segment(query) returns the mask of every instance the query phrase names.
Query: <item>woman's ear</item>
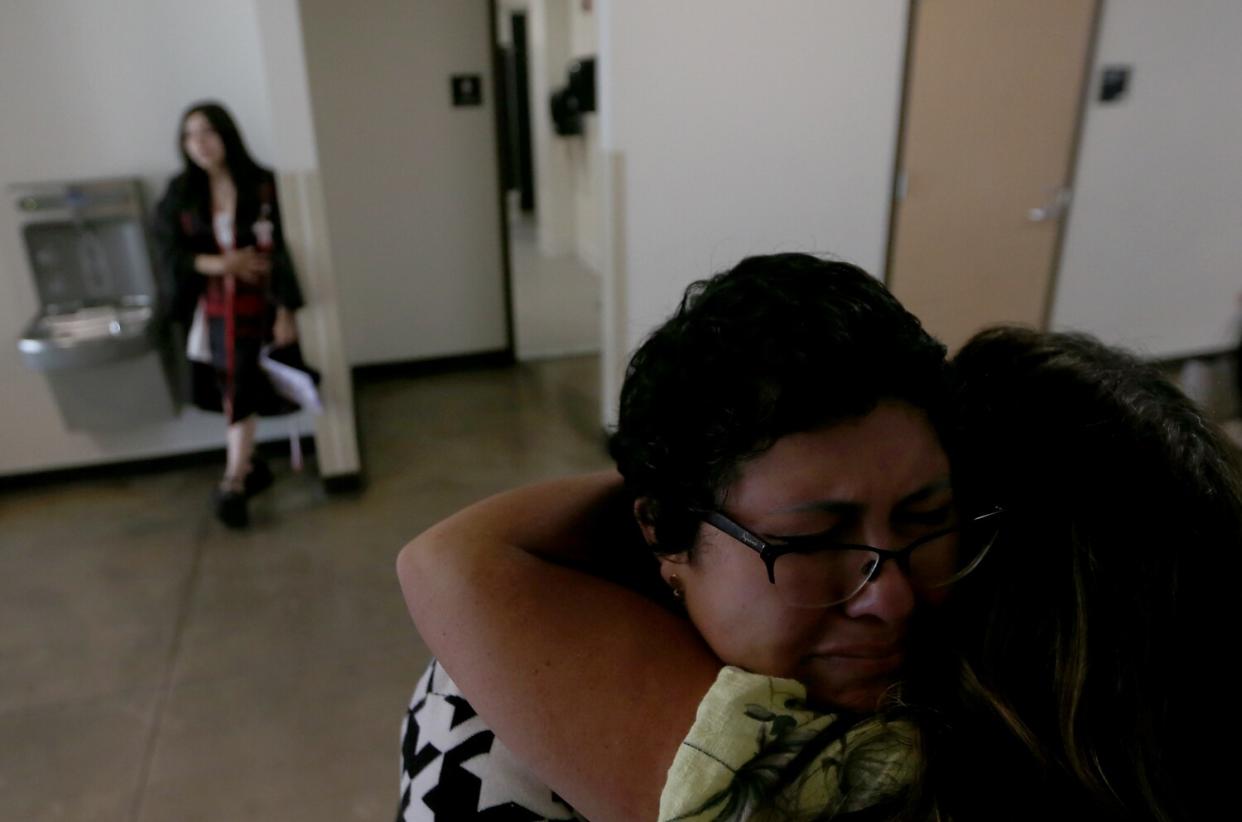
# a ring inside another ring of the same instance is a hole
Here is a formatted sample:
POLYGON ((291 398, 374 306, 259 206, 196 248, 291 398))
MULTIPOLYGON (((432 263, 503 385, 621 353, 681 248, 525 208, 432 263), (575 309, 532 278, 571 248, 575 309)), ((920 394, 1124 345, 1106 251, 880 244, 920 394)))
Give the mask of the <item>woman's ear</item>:
MULTIPOLYGON (((646 497, 640 497, 634 501, 633 511, 635 519, 648 546, 655 548, 657 544, 654 522, 654 509, 657 503, 646 497)), ((680 583, 677 576, 679 569, 683 569, 689 558, 688 553, 684 552, 668 554, 661 552, 657 553, 661 575, 665 582, 675 589, 680 588, 680 583)))
POLYGON ((686 583, 682 575, 686 573, 687 568, 684 563, 667 557, 659 557, 659 570, 661 577, 670 590, 674 600, 684 603, 686 595, 686 583))
POLYGON ((636 521, 648 546, 654 547, 657 543, 653 516, 655 504, 649 497, 640 497, 634 500, 633 513, 636 521))

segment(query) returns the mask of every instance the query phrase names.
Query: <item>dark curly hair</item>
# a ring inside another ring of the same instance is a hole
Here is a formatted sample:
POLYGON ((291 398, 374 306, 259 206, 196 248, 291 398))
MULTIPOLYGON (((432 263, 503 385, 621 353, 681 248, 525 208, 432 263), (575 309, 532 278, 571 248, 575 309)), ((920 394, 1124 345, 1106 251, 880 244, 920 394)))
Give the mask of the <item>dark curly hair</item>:
POLYGON ((920 644, 928 658, 916 663, 908 691, 913 702, 935 707, 934 719, 927 723, 925 799, 952 819, 1045 819, 1069 810, 1102 820, 1170 820, 1209 818, 1229 789, 1208 752, 1229 737, 1204 709, 1213 689, 1228 681, 1236 557, 1242 545, 1242 492, 1235 453, 1204 414, 1152 366, 1085 336, 1005 328, 977 334, 955 358, 955 420, 947 439, 956 493, 965 506, 1006 508, 1001 533, 975 574, 963 581, 939 614, 939 641, 920 644))
POLYGON ((945 351, 878 281, 856 266, 804 254, 789 253, 746 258, 731 269, 689 286, 675 314, 648 337, 631 358, 622 390, 618 425, 609 442, 610 452, 632 496, 648 500, 647 514, 656 536, 657 553, 678 553, 692 548, 699 522, 693 511, 718 507, 741 462, 766 450, 782 436, 865 415, 882 399, 903 400, 937 417, 944 383, 945 351))

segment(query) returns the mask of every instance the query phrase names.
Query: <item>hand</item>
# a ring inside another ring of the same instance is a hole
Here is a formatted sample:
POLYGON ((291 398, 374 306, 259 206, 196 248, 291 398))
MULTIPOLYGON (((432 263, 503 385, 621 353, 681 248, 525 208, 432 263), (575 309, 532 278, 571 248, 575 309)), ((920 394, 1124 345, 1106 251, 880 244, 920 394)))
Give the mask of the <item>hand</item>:
POLYGON ((285 307, 278 307, 273 330, 273 347, 278 348, 292 344, 298 340, 298 333, 294 313, 285 307))
POLYGON ((269 257, 258 252, 252 247, 248 247, 232 250, 222 254, 222 273, 234 275, 243 282, 254 285, 260 285, 265 281, 271 270, 271 261, 269 257))

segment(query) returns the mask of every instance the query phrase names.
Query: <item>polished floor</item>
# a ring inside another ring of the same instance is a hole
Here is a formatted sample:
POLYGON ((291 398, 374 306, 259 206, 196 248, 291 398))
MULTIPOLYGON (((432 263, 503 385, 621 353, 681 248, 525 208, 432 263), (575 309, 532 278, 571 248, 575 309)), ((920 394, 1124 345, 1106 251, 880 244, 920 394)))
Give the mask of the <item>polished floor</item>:
POLYGON ((509 221, 512 295, 516 356, 523 361, 596 353, 600 350, 601 328, 601 281, 599 275, 591 270, 573 253, 552 257, 542 254, 538 246, 538 227, 534 217, 519 210, 515 201, 511 203, 509 221))
POLYGON ((428 655, 406 614, 392 567, 396 552, 413 534, 474 499, 527 480, 606 467, 598 416, 596 359, 584 356, 497 369, 375 382, 358 386, 358 415, 367 475, 362 493, 326 496, 311 472, 296 476, 277 460, 278 483, 253 504, 253 528, 232 533, 211 518, 205 501, 219 469, 213 465, 115 474, 0 490, 0 820, 97 820, 135 822, 218 820, 391 820, 398 800, 398 733, 405 702, 428 655))

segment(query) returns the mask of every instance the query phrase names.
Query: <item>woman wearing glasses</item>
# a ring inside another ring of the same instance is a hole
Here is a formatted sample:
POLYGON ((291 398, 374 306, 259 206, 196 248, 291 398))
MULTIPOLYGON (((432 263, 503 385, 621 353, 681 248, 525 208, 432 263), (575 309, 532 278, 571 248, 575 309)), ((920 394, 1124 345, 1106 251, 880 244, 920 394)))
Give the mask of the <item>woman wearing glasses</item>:
POLYGON ((424 637, 455 678, 504 675, 520 681, 494 695, 466 690, 484 717, 467 721, 454 708, 463 700, 437 664, 415 694, 404 742, 403 819, 448 813, 448 796, 461 794, 460 761, 483 780, 455 811, 464 814, 512 801, 538 817, 563 818, 572 813, 538 786, 524 795, 495 760, 521 762, 552 781, 571 805, 592 819, 608 812, 651 819, 668 765, 722 664, 803 683, 812 705, 871 712, 899 678, 912 626, 952 579, 910 575, 912 558, 934 554, 953 571, 964 569, 952 534, 961 520, 949 485, 949 465, 933 425, 945 395, 944 351, 875 279, 853 266, 790 253, 751 259, 689 290, 678 311, 643 344, 630 364, 611 450, 627 487, 599 478, 498 498, 431 531, 403 553, 401 576, 424 637), (792 536, 878 547, 858 548, 846 591, 800 585, 799 557, 776 546, 792 536), (536 561, 523 551, 496 552, 492 542, 544 547, 560 559, 586 563, 610 578, 632 580, 639 593, 536 561), (608 548, 588 526, 595 501, 619 497, 624 511, 608 548), (527 719, 555 736, 551 758, 522 743, 522 730, 511 725, 527 719), (724 518, 775 543, 764 555, 719 528, 724 518), (620 686, 627 702, 596 714, 596 697, 605 686, 620 686), (497 742, 478 760, 483 718, 515 752, 497 742), (659 624, 623 616, 631 606, 659 624), (563 590, 539 575, 565 575, 563 590), (542 712, 575 718, 566 728, 542 712), (604 766, 608 749, 620 755, 615 768, 604 766), (437 704, 453 711, 449 718, 428 712, 437 704), (466 566, 470 550, 477 549, 478 566, 466 566), (575 777, 596 780, 582 790, 575 777), (498 624, 487 613, 506 614, 498 624))
MULTIPOLYGON (((709 503, 683 506, 691 550, 673 551, 676 524, 660 495, 640 496, 635 508, 645 537, 662 554, 661 575, 683 602, 692 626, 634 594, 527 554, 573 552, 616 489, 606 477, 529 488, 479 504, 415 541, 399 563, 411 610, 429 643, 517 756, 590 818, 652 818, 662 785, 661 819, 804 818, 856 812, 870 817, 1045 818, 1053 812, 1090 812, 1093 818, 1188 819, 1213 800, 1208 758, 1194 755, 1204 731, 1194 696, 1224 665, 1212 651, 1227 575, 1198 572, 1225 562, 1242 539, 1238 485, 1230 454, 1194 409, 1156 375, 1126 356, 1078 338, 1000 331, 979 337, 960 354, 949 439, 958 501, 949 496, 946 464, 924 413, 894 397, 824 424, 793 427, 727 470, 723 493, 709 503), (908 682, 899 701, 892 686, 900 669, 908 682)), ((635 470, 618 459, 628 483, 635 470)))

